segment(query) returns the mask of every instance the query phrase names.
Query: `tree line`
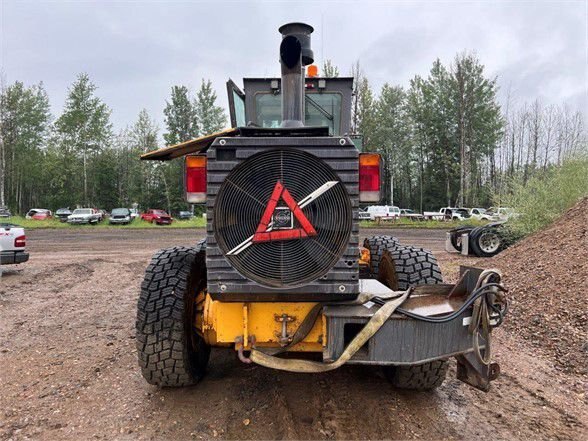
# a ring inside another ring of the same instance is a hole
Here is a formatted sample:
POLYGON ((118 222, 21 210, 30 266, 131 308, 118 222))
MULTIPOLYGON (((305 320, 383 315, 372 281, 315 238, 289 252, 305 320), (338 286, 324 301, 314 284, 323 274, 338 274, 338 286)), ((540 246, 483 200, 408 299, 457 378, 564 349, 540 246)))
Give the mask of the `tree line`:
MULTIPOLYGON (((63 112, 55 119, 51 113, 49 99, 42 83, 28 87, 19 81, 2 88, 0 95, 0 206, 7 206, 16 213, 23 213, 32 207, 56 209, 62 207, 88 206, 109 209, 136 204, 143 208, 159 207, 174 211, 188 207, 183 200, 183 173, 181 161, 158 163, 139 161, 140 154, 160 147, 160 129, 146 110, 142 110, 134 123, 115 134, 110 118, 111 110, 97 95, 97 87, 86 74, 80 74, 68 90, 63 112)), ((165 130, 162 134, 166 144, 170 145, 225 128, 226 122, 224 111, 216 102, 217 97, 210 81, 203 81, 193 97, 187 86, 174 86, 164 108, 165 130)))
MULTIPOLYGON (((483 66, 473 53, 459 53, 447 67, 437 58, 426 77, 415 76, 407 89, 385 83, 376 95, 358 61, 352 68, 352 75, 356 78, 352 117, 352 129, 364 136, 364 150, 380 152, 384 161, 384 200, 395 205, 420 210, 434 209, 444 206, 487 206, 500 203, 501 196, 509 193, 516 181, 526 183, 530 178, 550 167, 558 167, 567 159, 588 151, 583 114, 564 105, 544 105, 539 101, 517 103, 515 98, 508 92, 505 106, 499 105, 497 79, 486 76, 483 66)), ((333 70, 329 62, 324 71, 333 70)))
MULTIPOLYGON (((544 105, 539 101, 519 104, 510 92, 503 106, 499 105, 497 80, 487 76, 481 63, 474 54, 460 53, 447 66, 435 59, 427 76, 414 76, 407 88, 387 83, 375 92, 359 62, 353 65, 350 73, 355 79, 351 124, 353 132, 362 134, 364 150, 380 152, 384 163, 383 202, 419 210, 436 209, 443 205, 488 206, 510 192, 515 180, 525 182, 540 172, 560 165, 567 159, 587 150, 583 115, 564 106, 544 105)), ((158 163, 140 161, 138 156, 160 146, 160 137, 167 146, 226 128, 227 119, 209 80, 203 80, 195 92, 182 85, 173 86, 163 107, 164 129, 160 129, 146 110, 142 110, 132 124, 116 133, 110 120, 111 110, 99 97, 97 87, 86 74, 80 74, 69 88, 63 110, 59 116, 52 115, 49 99, 42 83, 28 87, 19 80, 0 89, 0 206, 8 206, 13 212, 22 213, 33 207, 53 209, 81 205, 108 209, 136 204, 143 208, 158 207, 173 211, 188 208, 183 199, 183 171, 181 161, 158 163)), ((340 69, 328 59, 323 66, 323 76, 338 77, 340 69)))

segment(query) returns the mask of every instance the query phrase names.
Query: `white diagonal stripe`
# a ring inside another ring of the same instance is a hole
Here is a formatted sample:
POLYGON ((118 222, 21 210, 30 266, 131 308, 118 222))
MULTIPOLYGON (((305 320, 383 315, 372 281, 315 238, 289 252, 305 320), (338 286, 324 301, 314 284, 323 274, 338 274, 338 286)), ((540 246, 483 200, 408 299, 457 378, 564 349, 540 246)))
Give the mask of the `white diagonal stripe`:
MULTIPOLYGON (((339 181, 329 181, 324 184, 301 200, 298 204, 301 209, 307 206, 327 191, 336 185, 339 181)), ((234 255, 238 254, 248 248, 252 243, 253 235, 247 239, 228 252, 227 255, 234 255)), ((270 222, 266 231, 271 231, 274 222, 270 222)))

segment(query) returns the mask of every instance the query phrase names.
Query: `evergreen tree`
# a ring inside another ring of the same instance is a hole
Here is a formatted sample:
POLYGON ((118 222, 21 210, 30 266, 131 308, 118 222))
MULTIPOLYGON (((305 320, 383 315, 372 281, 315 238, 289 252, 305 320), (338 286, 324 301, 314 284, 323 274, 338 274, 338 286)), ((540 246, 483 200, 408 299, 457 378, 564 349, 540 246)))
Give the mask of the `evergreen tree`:
POLYGON ((43 199, 44 189, 38 179, 42 172, 44 152, 48 138, 51 118, 49 100, 42 83, 28 88, 21 82, 16 82, 1 91, 0 98, 0 205, 7 205, 17 212, 22 212, 29 206, 43 199))
POLYGON ((200 88, 197 93, 193 105, 199 130, 200 131, 199 135, 202 136, 211 134, 225 128, 227 121, 223 108, 216 105, 216 101, 217 97, 210 80, 205 81, 203 78, 200 88))
POLYGON ((173 86, 171 93, 171 102, 166 101, 166 107, 164 108, 165 122, 168 131, 163 135, 166 145, 172 145, 192 139, 198 136, 199 130, 195 110, 190 100, 188 89, 186 86, 173 86))
MULTIPOLYGON (((87 74, 80 74, 68 91, 64 111, 55 124, 65 161, 72 161, 68 156, 72 154, 81 159, 82 165, 82 200, 85 206, 91 203, 88 182, 91 159, 110 143, 112 135, 110 119, 111 110, 94 94, 97 88, 90 80, 87 74)), ((68 173, 77 173, 77 170, 72 170, 68 167, 68 173)), ((72 176, 72 181, 76 182, 75 176, 72 176)), ((92 167, 92 171, 96 169, 92 167)))

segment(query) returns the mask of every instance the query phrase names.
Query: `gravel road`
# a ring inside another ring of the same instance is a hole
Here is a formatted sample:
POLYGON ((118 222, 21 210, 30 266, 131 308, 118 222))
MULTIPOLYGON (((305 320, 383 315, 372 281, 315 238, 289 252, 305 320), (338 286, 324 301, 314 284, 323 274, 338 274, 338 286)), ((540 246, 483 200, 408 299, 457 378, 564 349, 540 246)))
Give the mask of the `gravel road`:
MULTIPOLYGON (((586 378, 563 373, 525 341, 500 329, 496 333, 496 360, 501 363, 502 375, 487 395, 455 380, 455 365, 444 385, 432 393, 410 393, 393 389, 377 369, 349 365, 322 375, 290 374, 241 364, 232 351, 214 350, 207 377, 196 386, 177 390, 160 390, 144 382, 137 367, 134 336, 135 309, 142 273, 152 253, 159 248, 196 242, 204 230, 161 229, 139 230, 32 230, 27 233, 31 260, 22 266, 0 268, 0 439, 307 439, 587 439, 586 378)), ((459 262, 475 263, 481 261, 445 253, 443 230, 385 230, 387 234, 396 234, 401 242, 430 248, 437 254, 447 279, 454 281, 459 262)), ((384 233, 378 230, 362 230, 362 235, 384 233)))

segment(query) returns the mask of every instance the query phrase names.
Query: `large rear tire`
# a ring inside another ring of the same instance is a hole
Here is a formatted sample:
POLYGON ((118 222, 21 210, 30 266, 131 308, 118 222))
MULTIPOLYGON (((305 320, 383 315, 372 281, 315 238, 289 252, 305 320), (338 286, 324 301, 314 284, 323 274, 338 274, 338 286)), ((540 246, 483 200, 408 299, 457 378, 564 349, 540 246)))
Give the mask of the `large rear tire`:
POLYGON ((446 377, 449 363, 445 360, 437 360, 431 362, 419 365, 401 366, 386 367, 384 372, 389 381, 397 388, 421 391, 431 390, 436 388, 442 384, 446 377))
POLYGON ((391 289, 396 290, 405 290, 412 286, 420 284, 435 284, 443 282, 441 270, 434 255, 426 249, 409 246, 398 246, 391 250, 385 250, 382 254, 380 260, 378 276, 378 280, 391 289))
MULTIPOLYGON (((393 290, 405 290, 412 286, 423 284, 434 284, 443 283, 441 270, 434 255, 429 251, 422 248, 407 246, 399 247, 393 250, 384 252, 381 259, 378 280, 393 290)), ((443 383, 447 372, 447 360, 436 360, 425 364, 402 366, 384 366, 384 373, 394 386, 398 388, 423 391, 434 389, 443 383)))
POLYGON ((205 240, 192 247, 175 247, 157 251, 146 270, 138 303, 136 326, 136 342, 140 367, 143 376, 149 383, 164 387, 175 387, 192 385, 204 376, 210 353, 210 348, 194 330, 193 325, 200 293, 206 285, 205 250, 205 240))
POLYGON ((379 236, 372 236, 365 239, 363 245, 366 248, 370 251, 370 278, 378 278, 380 260, 385 250, 390 250, 389 251, 393 250, 400 244, 396 237, 384 235, 379 236))

